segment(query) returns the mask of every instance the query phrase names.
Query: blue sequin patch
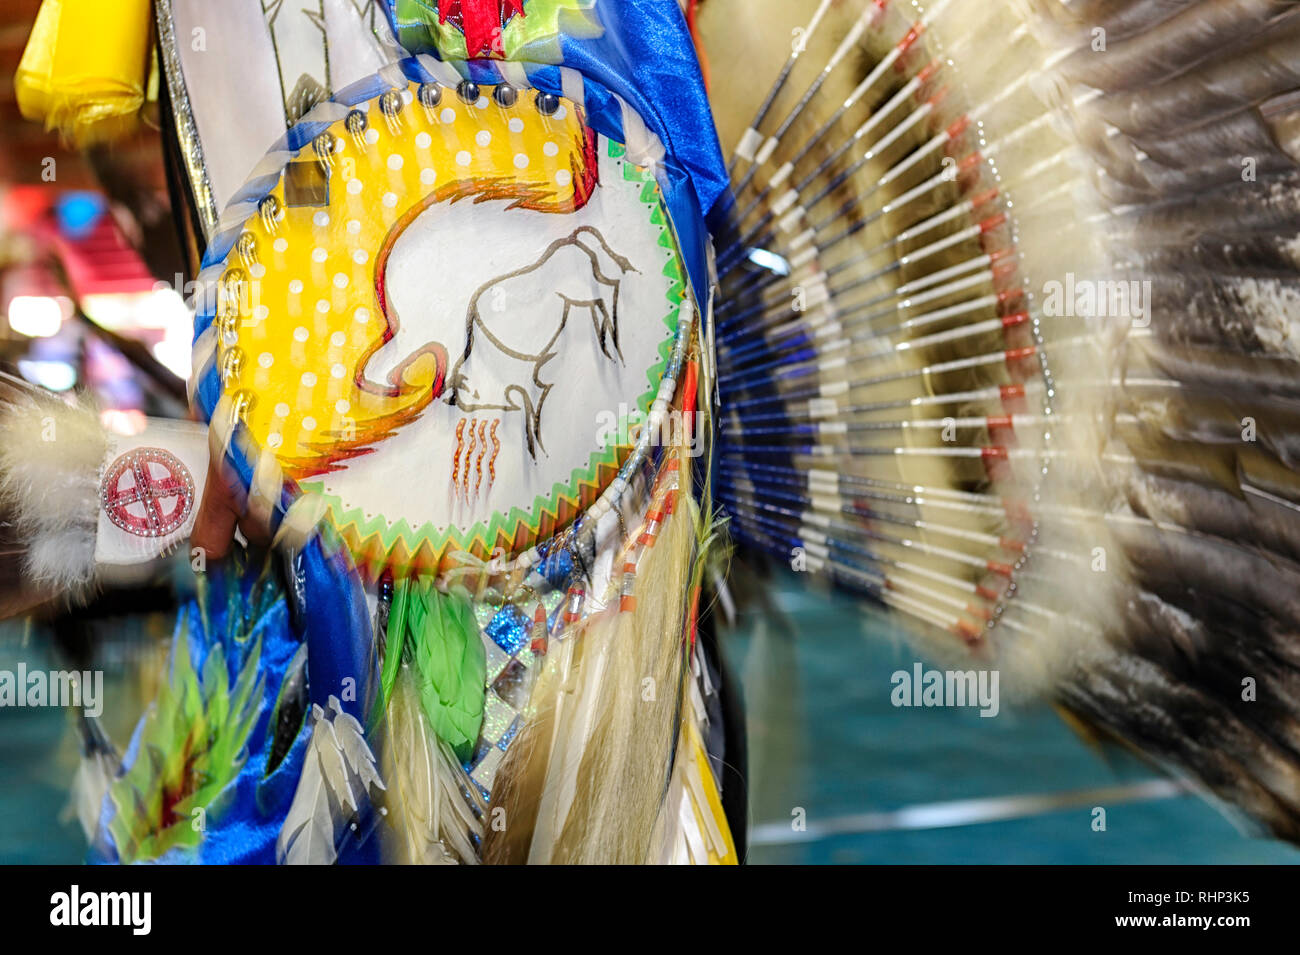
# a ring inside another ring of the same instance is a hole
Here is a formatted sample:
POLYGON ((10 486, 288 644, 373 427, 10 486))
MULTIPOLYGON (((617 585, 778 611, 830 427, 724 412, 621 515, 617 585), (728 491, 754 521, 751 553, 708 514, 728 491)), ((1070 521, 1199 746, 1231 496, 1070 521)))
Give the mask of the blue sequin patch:
POLYGON ((505 652, 513 656, 527 645, 531 623, 514 605, 508 605, 495 615, 485 628, 485 633, 505 652))
POLYGON ((517 716, 510 726, 497 743, 499 750, 506 751, 510 743, 518 732, 522 724, 522 719, 517 716))

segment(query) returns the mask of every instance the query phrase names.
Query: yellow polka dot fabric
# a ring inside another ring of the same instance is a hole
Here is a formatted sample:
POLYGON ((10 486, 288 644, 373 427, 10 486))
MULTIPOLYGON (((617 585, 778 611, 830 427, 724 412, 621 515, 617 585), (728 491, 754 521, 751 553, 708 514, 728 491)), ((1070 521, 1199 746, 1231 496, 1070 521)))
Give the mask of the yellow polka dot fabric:
POLYGON ((535 91, 521 91, 511 108, 497 105, 488 86, 473 103, 444 88, 436 106, 420 102, 416 83, 359 107, 299 152, 232 250, 222 281, 219 358, 225 390, 242 398, 247 426, 260 447, 272 450, 289 476, 300 478, 337 469, 343 461, 370 448, 415 415, 440 393, 447 370, 447 355, 425 352, 378 389, 361 375, 367 358, 392 336, 382 296, 383 261, 395 237, 419 213, 436 202, 505 198, 528 208, 565 213, 584 201, 594 170, 594 139, 574 105, 563 98, 549 116, 537 108, 535 91), (306 198, 321 204, 290 205, 306 198))

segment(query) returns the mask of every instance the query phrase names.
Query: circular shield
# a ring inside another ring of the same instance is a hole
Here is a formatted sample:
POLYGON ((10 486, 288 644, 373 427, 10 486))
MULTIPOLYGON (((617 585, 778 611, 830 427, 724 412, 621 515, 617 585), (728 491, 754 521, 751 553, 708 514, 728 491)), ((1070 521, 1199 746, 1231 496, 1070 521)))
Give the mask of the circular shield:
POLYGON ((231 396, 256 447, 271 451, 287 476, 328 500, 330 519, 362 566, 435 571, 452 552, 466 551, 482 557, 517 554, 562 529, 605 494, 642 440, 692 314, 681 258, 652 172, 628 162, 624 146, 591 130, 577 104, 549 93, 466 84, 454 89, 414 82, 346 108, 288 158, 224 259, 216 304, 217 360, 224 394, 231 396))

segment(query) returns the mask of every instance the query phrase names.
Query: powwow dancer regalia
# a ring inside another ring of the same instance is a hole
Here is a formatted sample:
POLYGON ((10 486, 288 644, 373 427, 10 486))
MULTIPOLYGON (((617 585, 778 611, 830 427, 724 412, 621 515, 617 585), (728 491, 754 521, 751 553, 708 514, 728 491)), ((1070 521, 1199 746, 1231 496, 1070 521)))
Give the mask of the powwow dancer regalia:
MULTIPOLYGON (((164 688, 123 750, 86 719, 79 801, 99 861, 736 862, 743 849, 743 748, 709 623, 710 596, 723 582, 722 533, 893 610, 933 659, 998 669, 1011 696, 1047 695, 1095 728, 1133 744, 1286 839, 1300 838, 1300 751, 1295 744, 1300 488, 1295 472, 1297 117, 1294 0, 927 2, 880 0, 685 3, 709 65, 725 164, 686 21, 673 0, 230 1, 214 23, 199 0, 123 3, 124 22, 158 34, 169 158, 198 264, 191 402, 205 426, 158 422, 132 438, 103 434, 94 415, 12 382, 5 385, 0 491, 27 539, 25 587, 79 593, 192 537, 214 556, 179 620, 164 688), (51 414, 62 420, 57 442, 23 441, 51 414), (271 548, 223 552, 236 527, 271 548), (75 488, 79 507, 50 507, 48 487, 75 488), (1090 55, 1096 28, 1111 38, 1107 57, 1090 55)), ((83 138, 110 137, 140 105, 146 41, 123 45, 95 96, 67 81, 92 4, 65 0, 57 24, 43 13, 17 83, 26 111, 83 138)))
POLYGON ((170 118, 167 136, 200 248, 192 400, 207 429, 159 423, 130 441, 98 437, 104 461, 93 541, 99 564, 148 560, 185 541, 219 495, 270 532, 270 557, 240 550, 207 564, 197 601, 182 612, 163 689, 121 755, 100 732, 86 731, 95 858, 120 861, 737 862, 719 787, 718 662, 696 634, 699 587, 716 551, 700 438, 711 428, 701 337, 710 300, 705 214, 726 185, 705 102, 688 33, 672 4, 597 4, 592 0, 368 4, 237 4, 217 23, 200 3, 166 0, 155 5, 170 118), (675 57, 674 68, 646 70, 651 46, 675 57), (604 409, 619 409, 615 427, 601 426, 604 409), (185 40, 203 28, 202 50, 185 40))

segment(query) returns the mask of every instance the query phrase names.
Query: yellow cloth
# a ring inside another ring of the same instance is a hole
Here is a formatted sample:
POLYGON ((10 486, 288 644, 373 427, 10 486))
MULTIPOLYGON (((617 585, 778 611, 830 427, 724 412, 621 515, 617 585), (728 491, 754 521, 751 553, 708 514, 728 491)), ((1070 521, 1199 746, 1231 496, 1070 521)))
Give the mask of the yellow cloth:
POLYGON ((14 79, 20 111, 26 118, 44 123, 47 129, 57 129, 80 145, 116 137, 133 129, 144 101, 151 39, 150 0, 44 0, 14 79))
MULTIPOLYGON (((707 849, 707 865, 737 865, 739 861, 707 752, 696 724, 689 719, 684 721, 684 734, 688 748, 687 789, 697 825, 707 849)), ((697 865, 704 860, 696 860, 697 865)))

